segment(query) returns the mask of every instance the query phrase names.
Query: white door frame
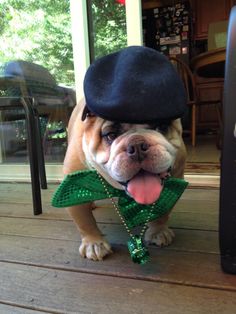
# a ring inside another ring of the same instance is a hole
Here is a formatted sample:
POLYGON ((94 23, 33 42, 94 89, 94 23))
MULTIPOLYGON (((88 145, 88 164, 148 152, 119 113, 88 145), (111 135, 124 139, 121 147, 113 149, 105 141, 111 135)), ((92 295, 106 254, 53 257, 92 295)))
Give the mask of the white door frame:
POLYGON ((142 19, 142 5, 141 0, 126 0, 126 19, 127 39, 127 44, 128 46, 135 45, 143 45, 143 40, 142 19))
POLYGON ((89 56, 90 56, 89 45, 88 21, 87 10, 87 0, 70 0, 71 24, 72 40, 74 65, 75 81, 77 100, 78 102, 83 96, 83 81, 85 73, 90 63, 89 56))

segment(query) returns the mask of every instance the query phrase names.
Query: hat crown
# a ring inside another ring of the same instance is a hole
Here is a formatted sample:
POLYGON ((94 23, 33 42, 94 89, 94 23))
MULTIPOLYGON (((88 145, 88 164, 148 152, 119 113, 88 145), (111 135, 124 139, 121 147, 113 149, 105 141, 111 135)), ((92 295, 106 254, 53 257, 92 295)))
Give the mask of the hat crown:
POLYGON ((153 122, 159 120, 166 120, 175 119, 181 117, 185 111, 186 107, 186 96, 183 84, 176 70, 167 58, 155 50, 150 48, 139 46, 131 46, 98 59, 88 68, 84 81, 84 90, 86 103, 90 111, 103 118, 114 121, 133 123, 142 123, 153 122))

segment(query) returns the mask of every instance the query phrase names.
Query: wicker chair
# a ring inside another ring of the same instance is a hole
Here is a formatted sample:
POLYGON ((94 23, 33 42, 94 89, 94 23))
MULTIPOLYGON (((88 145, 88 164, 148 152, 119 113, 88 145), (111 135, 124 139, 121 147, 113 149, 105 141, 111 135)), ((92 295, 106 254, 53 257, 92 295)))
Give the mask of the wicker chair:
POLYGON ((197 110, 199 106, 208 105, 213 105, 216 111, 218 120, 219 128, 221 131, 222 127, 222 116, 221 112, 222 98, 215 100, 200 101, 198 94, 198 91, 194 76, 191 71, 188 65, 181 60, 175 57, 169 57, 170 61, 173 63, 181 78, 185 87, 187 96, 187 104, 191 109, 191 140, 192 146, 196 146, 196 140, 197 118, 197 110))

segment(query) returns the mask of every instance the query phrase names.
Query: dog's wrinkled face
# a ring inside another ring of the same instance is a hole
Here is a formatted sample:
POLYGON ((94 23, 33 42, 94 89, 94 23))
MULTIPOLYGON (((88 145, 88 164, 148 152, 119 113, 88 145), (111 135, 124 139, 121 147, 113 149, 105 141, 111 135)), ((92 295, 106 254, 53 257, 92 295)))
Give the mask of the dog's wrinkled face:
POLYGON ((85 127, 83 137, 83 149, 88 163, 98 170, 106 180, 116 188, 125 189, 127 193, 137 202, 141 204, 151 204, 158 199, 162 189, 162 185, 163 181, 169 174, 174 165, 177 152, 182 143, 180 134, 182 130, 178 130, 178 119, 167 124, 136 124, 118 123, 107 121, 97 117, 88 117, 85 121, 85 127))

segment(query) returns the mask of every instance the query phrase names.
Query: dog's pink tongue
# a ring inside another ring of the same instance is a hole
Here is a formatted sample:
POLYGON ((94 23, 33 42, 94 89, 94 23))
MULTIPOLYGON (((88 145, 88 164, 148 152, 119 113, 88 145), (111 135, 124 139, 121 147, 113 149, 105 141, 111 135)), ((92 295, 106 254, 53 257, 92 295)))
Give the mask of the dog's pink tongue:
POLYGON ((158 200, 159 197, 161 193, 163 186, 162 186, 160 178, 156 175, 146 172, 142 172, 138 174, 133 178, 133 179, 129 181, 127 188, 127 190, 130 195, 137 203, 144 204, 146 205, 151 204, 158 200))

